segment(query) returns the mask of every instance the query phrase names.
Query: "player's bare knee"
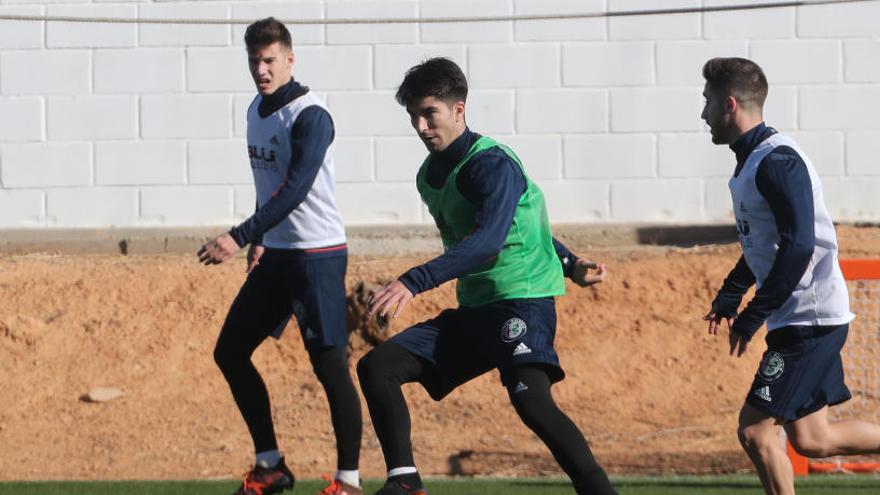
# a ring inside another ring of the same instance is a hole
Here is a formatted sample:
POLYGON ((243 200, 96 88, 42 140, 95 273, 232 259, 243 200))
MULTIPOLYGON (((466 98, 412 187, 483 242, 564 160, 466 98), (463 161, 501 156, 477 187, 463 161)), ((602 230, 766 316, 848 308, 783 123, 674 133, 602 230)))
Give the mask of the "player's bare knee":
POLYGON ((796 452, 803 456, 813 458, 822 458, 832 455, 829 443, 818 436, 807 433, 801 433, 789 436, 789 441, 796 452))
POLYGON ((775 446, 774 442, 778 443, 778 437, 764 428, 754 425, 740 425, 737 431, 738 437, 742 446, 746 451, 755 452, 765 451, 775 446))

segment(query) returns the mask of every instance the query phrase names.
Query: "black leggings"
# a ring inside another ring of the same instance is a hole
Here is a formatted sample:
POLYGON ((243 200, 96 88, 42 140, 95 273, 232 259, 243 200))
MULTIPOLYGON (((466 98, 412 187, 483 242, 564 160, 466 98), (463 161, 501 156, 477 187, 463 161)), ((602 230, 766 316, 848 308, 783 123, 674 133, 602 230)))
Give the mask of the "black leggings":
MULTIPOLYGON (((234 399, 250 432, 256 453, 278 449, 271 413, 270 399, 264 382, 251 361, 251 356, 256 348, 268 337, 227 322, 220 334, 214 352, 214 359, 229 384, 234 399)), ((362 425, 360 402, 348 368, 347 348, 337 347, 313 349, 309 354, 313 369, 327 395, 337 443, 337 470, 358 470, 362 425)))
MULTIPOLYGON (((512 403, 523 422, 546 444, 561 467, 571 479, 578 494, 604 495, 615 494, 606 474, 596 462, 580 430, 556 405, 551 394, 551 381, 545 369, 539 365, 523 365, 505 371, 502 376, 512 403)), ((378 346, 360 360, 357 368, 361 386, 365 396, 376 433, 379 439, 388 469, 414 466, 411 439, 411 424, 409 412, 401 388, 402 383, 433 381, 434 367, 397 344, 387 343, 378 346)))

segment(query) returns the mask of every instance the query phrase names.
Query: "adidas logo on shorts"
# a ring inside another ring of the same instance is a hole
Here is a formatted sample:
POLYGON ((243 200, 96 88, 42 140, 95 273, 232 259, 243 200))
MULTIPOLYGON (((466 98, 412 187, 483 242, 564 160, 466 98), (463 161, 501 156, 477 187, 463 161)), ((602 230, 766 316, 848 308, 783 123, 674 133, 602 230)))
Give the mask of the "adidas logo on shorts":
POLYGON ((513 352, 513 356, 520 356, 518 355, 528 354, 532 352, 532 350, 522 342, 520 342, 516 347, 513 352))
POLYGON ((525 391, 528 390, 528 386, 523 383, 524 382, 518 382, 515 388, 514 393, 520 393, 525 391))
POLYGON ((770 395, 770 391, 769 386, 764 386, 754 391, 754 395, 767 402, 772 402, 772 399, 770 395))

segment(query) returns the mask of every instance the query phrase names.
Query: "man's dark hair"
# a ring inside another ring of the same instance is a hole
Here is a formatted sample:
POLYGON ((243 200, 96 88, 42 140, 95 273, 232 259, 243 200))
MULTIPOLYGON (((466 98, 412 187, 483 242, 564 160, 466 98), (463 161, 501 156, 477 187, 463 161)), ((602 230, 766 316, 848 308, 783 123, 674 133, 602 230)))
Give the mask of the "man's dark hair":
POLYGON ((703 76, 711 90, 732 96, 740 103, 753 103, 762 108, 768 93, 768 82, 761 68, 755 63, 748 59, 733 57, 731 58, 713 58, 706 62, 702 70, 703 76))
POLYGON ((410 106, 429 96, 448 102, 452 100, 459 101, 466 101, 468 90, 467 80, 459 66, 447 58, 438 57, 429 59, 409 69, 397 91, 396 96, 398 103, 404 106, 410 106))
POLYGON ((244 37, 245 43, 248 51, 252 52, 277 42, 290 51, 292 48, 292 42, 290 33, 283 23, 273 17, 269 17, 257 21, 249 25, 246 30, 244 37))

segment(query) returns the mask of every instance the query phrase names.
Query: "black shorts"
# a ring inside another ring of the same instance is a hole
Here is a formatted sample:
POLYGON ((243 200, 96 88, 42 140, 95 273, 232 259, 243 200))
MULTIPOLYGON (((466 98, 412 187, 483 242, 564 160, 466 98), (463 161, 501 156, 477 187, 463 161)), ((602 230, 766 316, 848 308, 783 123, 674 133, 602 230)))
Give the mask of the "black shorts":
POLYGON ((431 364, 434 368, 422 384, 435 400, 441 399, 460 385, 495 368, 501 371, 523 364, 539 364, 546 368, 553 383, 562 380, 564 375, 554 348, 556 321, 555 300, 551 297, 541 298, 504 300, 477 307, 462 307, 443 311, 437 317, 417 324, 392 337, 389 341, 401 346, 431 364))
POLYGON ((789 326, 770 331, 766 336, 767 347, 746 400, 748 404, 772 417, 782 420, 791 421, 804 417, 825 407, 841 403, 852 397, 844 382, 844 374, 840 352, 846 340, 849 324, 833 326, 789 326))
POLYGON ((338 249, 319 252, 267 248, 255 268, 246 279, 231 307, 227 319, 227 324, 233 323, 237 326, 277 338, 281 336, 291 317, 296 317, 303 340, 307 349, 347 346, 345 274, 347 263, 347 251, 343 246, 338 249))

